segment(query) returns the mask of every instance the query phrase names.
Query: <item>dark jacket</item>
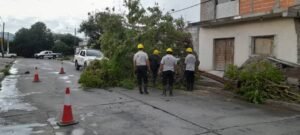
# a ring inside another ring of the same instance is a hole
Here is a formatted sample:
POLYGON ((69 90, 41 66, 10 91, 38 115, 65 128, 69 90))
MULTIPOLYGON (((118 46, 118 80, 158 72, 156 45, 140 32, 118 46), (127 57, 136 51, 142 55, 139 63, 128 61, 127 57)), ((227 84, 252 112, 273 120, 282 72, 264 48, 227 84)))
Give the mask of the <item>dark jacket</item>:
POLYGON ((150 55, 149 59, 150 65, 151 70, 158 70, 160 65, 161 57, 158 55, 152 55, 154 54, 150 55))

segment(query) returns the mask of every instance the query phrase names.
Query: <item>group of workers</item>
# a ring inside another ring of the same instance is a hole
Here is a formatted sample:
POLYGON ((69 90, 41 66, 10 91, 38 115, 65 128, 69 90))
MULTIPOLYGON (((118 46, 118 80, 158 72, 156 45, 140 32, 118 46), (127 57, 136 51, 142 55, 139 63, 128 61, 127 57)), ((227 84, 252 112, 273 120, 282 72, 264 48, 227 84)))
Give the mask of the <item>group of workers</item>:
MULTIPOLYGON (((173 90, 174 76, 177 63, 178 59, 177 58, 173 56, 173 49, 169 47, 166 51, 166 55, 161 58, 159 54, 160 54, 159 50, 155 49, 152 55, 148 56, 146 52, 144 52, 144 45, 142 44, 137 45, 138 51, 134 56, 133 60, 134 66, 134 70, 136 74, 140 94, 149 94, 148 89, 147 91, 148 77, 148 71, 152 72, 153 81, 153 85, 155 86, 158 75, 162 75, 163 91, 162 95, 167 97, 167 91, 169 92, 169 96, 173 96, 173 90)), ((196 61, 197 61, 192 48, 188 48, 186 49, 187 55, 184 62, 185 66, 186 89, 189 91, 193 91, 196 61)))

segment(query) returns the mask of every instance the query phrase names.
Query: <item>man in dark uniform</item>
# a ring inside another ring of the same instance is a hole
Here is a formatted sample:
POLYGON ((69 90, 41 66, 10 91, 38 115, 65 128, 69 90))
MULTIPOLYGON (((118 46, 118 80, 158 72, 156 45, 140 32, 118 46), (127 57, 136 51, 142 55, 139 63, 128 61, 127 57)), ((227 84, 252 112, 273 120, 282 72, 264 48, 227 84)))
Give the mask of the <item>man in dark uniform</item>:
POLYGON ((156 86, 156 82, 158 74, 158 69, 159 71, 161 57, 159 55, 160 52, 156 49, 154 50, 152 56, 151 54, 149 59, 150 63, 150 67, 152 72, 153 81, 152 79, 153 83, 153 86, 156 86))

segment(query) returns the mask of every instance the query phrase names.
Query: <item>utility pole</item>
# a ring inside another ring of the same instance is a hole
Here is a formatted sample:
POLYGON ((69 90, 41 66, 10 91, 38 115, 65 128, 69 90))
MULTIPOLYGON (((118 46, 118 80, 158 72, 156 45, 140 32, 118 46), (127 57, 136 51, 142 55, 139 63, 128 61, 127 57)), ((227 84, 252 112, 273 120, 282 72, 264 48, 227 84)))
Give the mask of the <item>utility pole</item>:
POLYGON ((77 32, 75 27, 74 32, 74 46, 78 46, 76 44, 76 32, 77 32))
POLYGON ((9 36, 9 32, 7 32, 7 52, 5 53, 9 54, 10 51, 9 46, 9 41, 10 43, 9 36))
POLYGON ((2 58, 4 58, 4 37, 5 27, 5 23, 3 21, 3 25, 2 38, 2 43, 1 48, 2 54, 2 58))

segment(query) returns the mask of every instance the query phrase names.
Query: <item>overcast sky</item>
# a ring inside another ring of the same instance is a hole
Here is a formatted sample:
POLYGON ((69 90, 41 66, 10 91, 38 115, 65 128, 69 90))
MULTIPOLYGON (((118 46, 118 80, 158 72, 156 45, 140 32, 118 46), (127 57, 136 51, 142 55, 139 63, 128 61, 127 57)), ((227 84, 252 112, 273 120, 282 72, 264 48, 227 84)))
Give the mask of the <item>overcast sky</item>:
MULTIPOLYGON (((28 28, 35 22, 40 21, 46 23, 47 27, 53 31, 59 33, 73 33, 75 27, 78 28, 80 24, 83 20, 87 19, 87 13, 95 11, 103 11, 107 7, 115 7, 118 12, 124 12, 123 4, 123 0, 0 0, 1 5, 0 10, 0 18, 1 16, 0 22, 6 22, 6 31, 14 33, 18 30, 23 27, 28 28)), ((169 11, 172 9, 178 10, 196 4, 200 3, 200 0, 141 0, 144 7, 152 6, 157 1, 161 7, 164 11, 169 11)), ((184 11, 172 14, 174 17, 178 17, 182 16, 186 21, 195 22, 200 20, 200 6, 198 6, 184 11)))

